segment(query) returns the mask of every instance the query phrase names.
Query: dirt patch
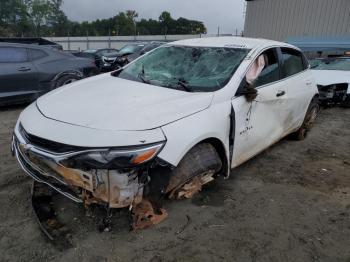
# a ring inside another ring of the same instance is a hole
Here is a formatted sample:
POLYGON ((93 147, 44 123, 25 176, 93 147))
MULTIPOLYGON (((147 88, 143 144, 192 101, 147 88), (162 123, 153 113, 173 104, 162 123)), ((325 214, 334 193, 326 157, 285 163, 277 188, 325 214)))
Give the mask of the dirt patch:
POLYGON ((62 197, 57 198, 55 204, 60 213, 60 219, 71 227, 74 247, 61 252, 49 243, 40 230, 32 211, 30 199, 30 179, 25 176, 10 153, 10 140, 13 127, 22 108, 11 108, 0 111, 0 205, 2 209, 0 213, 0 261, 7 261, 183 261, 350 261, 350 110, 337 108, 324 110, 306 141, 298 142, 285 139, 235 170, 229 180, 219 179, 203 188, 200 194, 189 200, 175 201, 166 201, 165 206, 169 217, 157 226, 141 231, 129 232, 130 217, 125 209, 114 212, 112 233, 100 233, 97 228, 100 219, 96 214, 88 217, 83 208, 62 197))

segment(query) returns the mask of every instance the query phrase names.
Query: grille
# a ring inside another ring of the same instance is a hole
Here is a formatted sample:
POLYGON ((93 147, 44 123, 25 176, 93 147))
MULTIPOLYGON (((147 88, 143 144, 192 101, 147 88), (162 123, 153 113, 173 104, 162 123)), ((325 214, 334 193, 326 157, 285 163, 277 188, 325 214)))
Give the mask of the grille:
POLYGON ((31 144, 41 149, 54 153, 66 153, 80 151, 86 150, 87 148, 68 145, 52 141, 35 136, 30 134, 26 132, 24 128, 20 125, 19 129, 22 136, 31 144))
POLYGON ((105 58, 105 62, 112 63, 114 63, 116 59, 114 58, 105 58))
POLYGON ((57 191, 72 199, 77 202, 82 202, 79 197, 80 191, 79 193, 79 189, 75 189, 71 188, 63 184, 58 182, 54 177, 47 176, 40 173, 28 162, 26 160, 18 148, 17 149, 17 157, 22 167, 26 172, 29 175, 34 179, 40 182, 40 183, 44 183, 48 185, 57 191))

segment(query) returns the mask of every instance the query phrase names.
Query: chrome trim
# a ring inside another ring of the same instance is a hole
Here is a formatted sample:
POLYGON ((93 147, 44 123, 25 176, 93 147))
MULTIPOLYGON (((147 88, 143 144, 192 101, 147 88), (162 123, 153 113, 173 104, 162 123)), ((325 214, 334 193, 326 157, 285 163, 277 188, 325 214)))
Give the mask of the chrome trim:
MULTIPOLYGON (((27 149, 31 153, 37 157, 41 158, 50 162, 60 165, 60 161, 65 160, 71 157, 81 154, 95 152, 106 152, 111 150, 109 148, 91 149, 67 153, 54 153, 34 145, 33 145, 24 137, 19 129, 19 125, 17 125, 14 133, 12 139, 11 149, 16 157, 21 167, 26 174, 38 182, 42 183, 47 185, 56 191, 70 199, 78 203, 83 203, 83 200, 77 197, 70 193, 65 191, 51 183, 40 176, 48 177, 46 178, 54 179, 63 186, 67 186, 67 184, 64 180, 59 178, 40 168, 41 167, 36 165, 29 159, 28 159, 22 151, 22 145, 25 152, 27 149)), ((114 152, 122 154, 133 153, 152 149, 156 148, 157 150, 153 157, 154 157, 160 152, 164 145, 166 141, 162 141, 155 144, 148 145, 133 150, 127 149, 128 150, 115 149, 114 152)))
POLYGON ((111 150, 115 153, 123 155, 124 154, 138 153, 139 152, 156 148, 158 148, 154 156, 155 156, 160 152, 163 147, 165 143, 164 141, 158 142, 158 143, 147 146, 142 147, 132 150, 133 149, 125 150, 121 150, 110 148, 100 148, 83 150, 74 152, 64 153, 54 153, 31 144, 27 141, 25 139, 22 135, 21 132, 16 129, 15 134, 16 138, 18 139, 20 143, 25 145, 27 149, 36 154, 53 161, 58 164, 62 161, 72 157, 75 156, 88 153, 99 152, 107 152, 111 150))
MULTIPOLYGON (((15 148, 15 154, 18 161, 21 167, 25 173, 36 181, 40 183, 41 183, 45 184, 53 189, 59 193, 74 201, 75 202, 79 203, 83 203, 83 200, 74 196, 71 194, 62 190, 43 180, 39 178, 33 173, 25 167, 25 164, 21 161, 23 160, 19 157, 19 153, 17 148, 15 148)), ((26 164, 30 165, 32 167, 29 163, 26 164)))

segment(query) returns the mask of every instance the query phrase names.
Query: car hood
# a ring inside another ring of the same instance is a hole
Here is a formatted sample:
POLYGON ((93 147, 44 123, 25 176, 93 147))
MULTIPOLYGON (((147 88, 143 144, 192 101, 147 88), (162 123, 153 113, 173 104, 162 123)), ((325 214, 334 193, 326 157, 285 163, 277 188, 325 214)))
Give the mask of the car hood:
POLYGON ((335 84, 345 83, 349 83, 350 85, 350 71, 334 70, 312 70, 312 72, 315 78, 317 84, 325 86, 335 84))
POLYGON ((146 84, 114 77, 108 74, 98 76, 75 82, 55 90, 43 96, 37 100, 37 106, 41 113, 48 118, 74 125, 103 130, 130 131, 153 129, 167 124, 206 109, 212 101, 213 93, 192 93, 161 87, 146 84))

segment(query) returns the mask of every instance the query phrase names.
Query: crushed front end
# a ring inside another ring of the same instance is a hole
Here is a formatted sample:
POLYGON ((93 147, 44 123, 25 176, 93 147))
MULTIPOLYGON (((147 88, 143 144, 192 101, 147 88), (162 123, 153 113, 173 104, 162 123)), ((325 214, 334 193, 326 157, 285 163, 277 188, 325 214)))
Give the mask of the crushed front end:
POLYGON ((322 105, 326 106, 335 105, 346 105, 350 102, 348 102, 348 98, 349 96, 347 92, 348 88, 348 84, 344 83, 342 84, 322 85, 318 85, 319 95, 319 99, 322 105))
POLYGON ((16 156, 23 170, 37 182, 43 183, 76 202, 83 203, 87 205, 94 203, 104 205, 110 208, 118 208, 134 206, 142 202, 144 186, 147 181, 147 172, 149 161, 154 159, 163 146, 163 142, 143 146, 114 148, 86 148, 66 145, 43 139, 28 133, 21 124, 19 124, 13 137, 12 148, 13 152, 16 156))

